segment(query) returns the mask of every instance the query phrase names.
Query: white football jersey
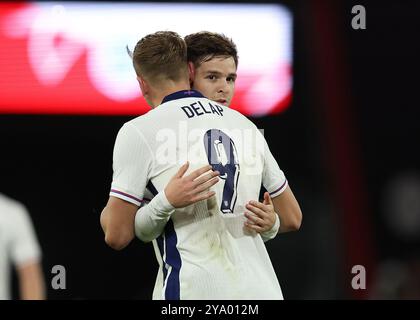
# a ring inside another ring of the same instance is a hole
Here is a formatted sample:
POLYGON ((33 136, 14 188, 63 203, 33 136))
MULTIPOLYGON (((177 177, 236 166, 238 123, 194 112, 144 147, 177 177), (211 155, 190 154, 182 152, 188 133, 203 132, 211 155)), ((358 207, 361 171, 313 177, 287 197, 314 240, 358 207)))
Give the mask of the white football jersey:
POLYGON ((12 265, 17 266, 22 266, 25 264, 39 261, 41 257, 41 251, 28 213, 24 206, 16 201, 0 194, 0 300, 11 299, 11 280, 10 273, 12 265))
POLYGON ((153 294, 154 299, 283 299, 281 289, 261 235, 244 228, 246 205, 250 200, 258 200, 261 184, 274 198, 287 188, 287 180, 273 157, 263 136, 253 123, 240 113, 205 98, 198 91, 180 91, 165 97, 161 105, 144 115, 125 123, 119 132, 115 143, 113 159, 113 179, 110 195, 140 206, 150 198, 149 191, 152 195, 163 191, 169 181, 188 159, 190 166, 186 176, 192 171, 209 163, 220 173, 219 182, 211 188, 217 193, 214 197, 174 211, 163 232, 153 243, 157 259, 160 265, 153 294))

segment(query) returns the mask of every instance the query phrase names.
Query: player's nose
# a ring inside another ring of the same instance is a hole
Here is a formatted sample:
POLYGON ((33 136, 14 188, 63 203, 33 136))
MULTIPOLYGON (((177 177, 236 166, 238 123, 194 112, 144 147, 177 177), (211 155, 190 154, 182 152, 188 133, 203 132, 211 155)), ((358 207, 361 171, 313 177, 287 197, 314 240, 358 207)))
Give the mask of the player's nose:
POLYGON ((229 84, 226 80, 224 81, 222 81, 219 87, 218 92, 221 93, 228 93, 230 89, 229 84))

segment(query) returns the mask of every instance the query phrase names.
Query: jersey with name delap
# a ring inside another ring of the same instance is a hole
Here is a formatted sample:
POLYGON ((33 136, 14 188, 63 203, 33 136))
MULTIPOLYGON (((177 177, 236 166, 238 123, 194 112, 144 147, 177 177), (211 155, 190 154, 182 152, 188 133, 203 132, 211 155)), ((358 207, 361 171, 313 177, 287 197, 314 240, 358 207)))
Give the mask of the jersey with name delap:
POLYGON ((219 182, 211 188, 217 194, 210 198, 183 208, 177 208, 166 225, 164 231, 153 243, 159 267, 152 299, 283 299, 282 292, 264 243, 259 234, 244 228, 246 205, 250 200, 258 200, 261 184, 265 187, 272 197, 276 197, 287 188, 287 179, 272 155, 262 134, 253 123, 240 113, 206 98, 196 91, 180 91, 165 97, 162 104, 147 113, 124 124, 119 132, 114 146, 113 165, 113 178, 110 195, 140 206, 147 201, 147 190, 154 194, 163 191, 169 181, 187 160, 190 164, 187 174, 209 163, 220 173, 219 182))

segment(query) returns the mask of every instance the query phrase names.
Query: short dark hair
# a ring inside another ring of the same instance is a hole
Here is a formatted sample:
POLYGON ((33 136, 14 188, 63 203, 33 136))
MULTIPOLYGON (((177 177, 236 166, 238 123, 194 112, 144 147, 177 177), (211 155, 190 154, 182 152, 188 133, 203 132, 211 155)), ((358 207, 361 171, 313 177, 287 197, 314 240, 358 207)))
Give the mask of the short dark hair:
POLYGON ((185 77, 188 78, 187 47, 185 41, 176 32, 168 31, 160 31, 148 35, 139 40, 135 47, 133 54, 133 64, 137 75, 140 76, 140 75, 153 82, 157 80, 170 80, 177 81, 185 77))
POLYGON ((237 49, 235 43, 229 38, 222 34, 204 31, 188 35, 184 38, 187 45, 187 51, 188 61, 193 63, 195 67, 199 67, 201 63, 208 61, 217 56, 233 57, 236 67, 238 67, 238 58, 237 49))

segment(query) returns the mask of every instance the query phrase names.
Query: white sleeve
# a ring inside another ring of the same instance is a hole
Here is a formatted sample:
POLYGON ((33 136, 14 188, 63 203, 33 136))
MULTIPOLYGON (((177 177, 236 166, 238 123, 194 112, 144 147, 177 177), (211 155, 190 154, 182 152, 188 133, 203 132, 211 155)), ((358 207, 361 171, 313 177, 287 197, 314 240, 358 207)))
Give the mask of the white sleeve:
POLYGON ((10 244, 10 248, 11 258, 14 264, 17 266, 32 262, 38 262, 41 258, 41 250, 28 212, 23 206, 19 206, 13 214, 13 221, 9 224, 10 244))
POLYGON ((175 210, 175 209, 170 203, 167 199, 164 190, 161 190, 150 202, 150 203, 139 208, 136 214, 135 219, 135 233, 138 238, 145 242, 151 241, 155 239, 160 235, 161 235, 168 221, 175 210))
POLYGON ((144 192, 149 179, 149 175, 153 162, 153 154, 142 133, 133 126, 129 124, 125 124, 120 130, 117 136, 114 148, 113 157, 113 179, 111 187, 110 195, 140 206, 143 201, 144 192))
POLYGON ((262 183, 265 188, 269 193, 272 198, 277 196, 281 194, 286 188, 288 184, 287 180, 282 170, 280 169, 278 164, 271 152, 264 137, 264 165, 262 177, 262 183))

